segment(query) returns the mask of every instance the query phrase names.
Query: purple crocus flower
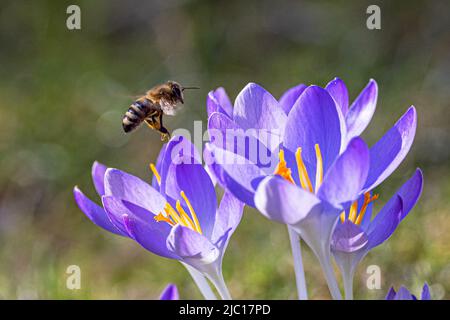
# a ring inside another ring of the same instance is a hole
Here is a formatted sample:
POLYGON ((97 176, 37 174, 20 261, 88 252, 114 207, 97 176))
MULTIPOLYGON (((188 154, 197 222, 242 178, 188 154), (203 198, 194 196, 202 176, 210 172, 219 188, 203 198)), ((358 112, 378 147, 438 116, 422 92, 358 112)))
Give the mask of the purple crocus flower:
MULTIPOLYGON (((207 145, 207 149, 211 151, 209 157, 220 159, 227 159, 227 163, 219 163, 213 159, 207 159, 211 170, 222 186, 231 190, 239 190, 234 192, 235 196, 248 205, 254 207, 254 194, 259 183, 263 177, 273 174, 276 165, 279 161, 278 149, 285 137, 284 133, 289 117, 291 125, 289 135, 296 134, 301 134, 302 123, 311 121, 317 124, 321 128, 331 123, 334 129, 328 129, 322 133, 332 134, 336 133, 340 139, 337 143, 340 153, 344 150, 347 144, 352 138, 361 134, 370 122, 375 110, 378 93, 378 88, 375 81, 371 79, 349 108, 348 90, 341 79, 335 78, 326 85, 325 89, 328 94, 328 103, 333 105, 332 110, 318 118, 321 110, 310 110, 321 101, 314 101, 311 107, 300 116, 306 116, 297 127, 298 131, 293 133, 292 127, 296 127, 295 118, 299 117, 297 110, 295 116, 289 115, 295 105, 306 104, 298 100, 308 87, 301 84, 286 91, 278 101, 266 90, 257 84, 250 83, 238 94, 233 107, 224 89, 220 88, 209 93, 207 99, 208 121, 208 127, 211 143, 207 145), (331 114, 331 120, 321 123, 322 118, 331 114), (256 152, 249 150, 248 145, 254 145, 256 152), (242 136, 251 141, 242 144, 242 136), (245 165, 247 161, 257 166, 249 166, 245 165), (235 166, 236 163, 244 163, 244 166, 235 166), (243 173, 247 177, 242 179, 243 173)), ((410 146, 407 136, 405 140, 397 139, 402 142, 401 148, 394 146, 390 151, 390 158, 385 157, 383 164, 374 163, 373 178, 384 178, 390 174, 405 156, 410 146), (378 172, 374 169, 379 165, 378 172)), ((380 142, 378 150, 384 147, 383 143, 389 137, 387 133, 380 142)), ((414 136, 414 132, 409 132, 409 137, 414 136)), ((390 132, 390 136, 394 136, 396 132, 390 132)), ((375 148, 372 153, 378 153, 375 148)), ((330 160, 335 159, 334 154, 330 160)))
POLYGON ((192 268, 206 276, 216 285, 223 298, 229 298, 229 294, 223 281, 222 272, 222 259, 229 240, 240 221, 244 205, 228 192, 225 193, 218 208, 215 190, 209 176, 202 166, 199 156, 192 144, 182 137, 173 137, 159 156, 156 166, 151 165, 156 183, 155 187, 130 174, 95 163, 93 169, 94 184, 102 200, 103 208, 92 202, 75 186, 74 193, 76 201, 81 210, 97 225, 113 233, 132 238, 150 252, 166 258, 180 260, 191 272, 192 268))
POLYGON ((354 273, 358 264, 370 250, 386 241, 396 229, 399 224, 408 214, 417 202, 422 190, 423 184, 423 176, 419 168, 413 175, 393 196, 373 219, 371 219, 372 202, 377 196, 372 196, 369 191, 363 195, 359 200, 354 202, 346 212, 341 213, 341 222, 337 224, 332 237, 331 248, 334 256, 343 276, 344 286, 347 299, 353 299, 353 281, 354 273))
POLYGON ((179 300, 179 293, 177 288, 175 284, 168 284, 161 294, 159 298, 159 300, 179 300))
MULTIPOLYGON (((209 160, 210 165, 219 182, 245 203, 257 207, 262 214, 271 219, 291 226, 310 247, 318 257, 323 267, 334 297, 339 299, 340 293, 330 263, 330 245, 332 232, 341 211, 346 208, 361 195, 377 186, 393 172, 405 157, 411 147, 416 127, 416 110, 412 106, 401 118, 370 150, 363 140, 357 137, 349 139, 356 132, 360 133, 368 124, 373 112, 365 112, 365 107, 375 105, 377 91, 375 81, 370 83, 346 114, 349 118, 343 116, 346 108, 336 101, 345 101, 338 93, 346 90, 337 79, 335 86, 329 85, 327 89, 311 86, 304 90, 294 104, 288 115, 283 131, 282 148, 278 155, 270 154, 271 159, 277 159, 278 166, 265 166, 233 152, 228 148, 222 149, 211 143, 207 145, 211 158, 228 160, 222 163, 209 160)), ((256 118, 258 123, 266 123, 267 128, 273 121, 271 117, 267 118, 248 110, 260 110, 261 99, 254 98, 259 91, 259 96, 267 97, 265 91, 255 90, 242 104, 248 109, 246 119, 256 118)))
MULTIPOLYGON (((390 288, 386 297, 385 300, 418 300, 416 296, 412 294, 411 294, 409 290, 403 286, 401 286, 399 290, 396 292, 393 287, 390 288)), ((431 297, 429 287, 427 283, 425 283, 423 287, 420 300, 431 300, 431 297)))

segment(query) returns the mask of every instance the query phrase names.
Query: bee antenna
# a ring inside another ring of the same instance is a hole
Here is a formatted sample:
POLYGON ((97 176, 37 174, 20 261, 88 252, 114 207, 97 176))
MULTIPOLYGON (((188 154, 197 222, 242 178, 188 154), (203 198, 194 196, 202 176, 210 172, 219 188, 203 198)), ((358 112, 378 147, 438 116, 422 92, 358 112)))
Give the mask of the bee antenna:
POLYGON ((183 91, 187 89, 201 89, 198 87, 182 87, 182 91, 183 91))

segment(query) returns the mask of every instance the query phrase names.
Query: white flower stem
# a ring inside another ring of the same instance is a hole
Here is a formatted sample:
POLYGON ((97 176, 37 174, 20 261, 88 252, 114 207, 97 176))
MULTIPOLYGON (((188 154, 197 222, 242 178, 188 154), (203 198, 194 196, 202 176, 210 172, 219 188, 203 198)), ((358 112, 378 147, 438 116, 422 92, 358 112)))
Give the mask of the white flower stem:
POLYGON ((227 287, 222 274, 221 270, 217 270, 216 272, 207 274, 210 280, 214 285, 222 299, 223 300, 232 300, 232 298, 227 287))
POLYGON ((344 287, 345 295, 345 299, 348 300, 353 300, 353 285, 354 273, 352 272, 343 272, 342 274, 344 287))
POLYGON ((182 263, 186 268, 197 286, 202 294, 206 300, 217 300, 217 298, 215 294, 211 288, 205 276, 195 269, 189 265, 185 263, 182 263))
POLYGON ((294 266, 298 296, 299 300, 308 300, 307 290, 304 270, 301 249, 300 238, 294 230, 293 231, 289 225, 288 230, 291 247, 293 258, 294 266))
POLYGON ((325 275, 326 279, 330 292, 331 295, 334 300, 342 300, 342 297, 337 280, 332 266, 330 257, 330 253, 319 252, 317 255, 318 258, 325 275))
POLYGON ((353 286, 356 263, 355 264, 356 258, 352 253, 348 253, 338 252, 335 256, 337 262, 341 272, 343 281, 345 296, 345 300, 353 300, 353 286))

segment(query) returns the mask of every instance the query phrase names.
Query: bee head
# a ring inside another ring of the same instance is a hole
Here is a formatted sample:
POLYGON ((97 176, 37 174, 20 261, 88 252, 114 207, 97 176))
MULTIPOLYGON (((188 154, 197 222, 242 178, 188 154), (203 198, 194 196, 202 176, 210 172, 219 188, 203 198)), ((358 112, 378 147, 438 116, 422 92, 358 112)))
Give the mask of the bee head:
POLYGON ((183 92, 184 88, 178 83, 173 81, 169 81, 168 83, 170 88, 172 92, 173 97, 175 97, 175 99, 179 101, 183 104, 184 104, 184 99, 183 92))

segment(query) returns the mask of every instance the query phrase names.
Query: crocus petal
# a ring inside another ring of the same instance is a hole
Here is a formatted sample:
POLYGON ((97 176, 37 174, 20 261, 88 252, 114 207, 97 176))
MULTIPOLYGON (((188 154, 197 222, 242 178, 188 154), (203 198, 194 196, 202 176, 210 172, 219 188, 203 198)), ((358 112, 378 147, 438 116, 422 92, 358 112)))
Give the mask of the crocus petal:
POLYGON ((342 206, 343 204, 357 199, 366 180, 369 169, 369 150, 364 141, 360 138, 353 138, 350 142, 346 149, 337 159, 325 176, 323 182, 318 191, 318 197, 337 207, 342 206))
POLYGON ((344 81, 336 77, 336 78, 329 82, 325 88, 335 101, 337 105, 341 110, 343 115, 345 116, 346 115, 348 111, 349 99, 348 91, 344 81))
POLYGON ((232 118, 233 112, 233 108, 230 100, 224 88, 220 87, 213 91, 209 92, 207 99, 207 109, 208 117, 214 112, 219 112, 224 114, 232 118))
POLYGON ((421 300, 431 300, 431 296, 428 284, 426 282, 423 287, 421 296, 421 300))
POLYGON ((370 190, 376 187, 390 175, 400 164, 406 156, 409 151, 415 136, 417 121, 417 116, 415 108, 412 105, 408 110, 397 122, 370 150, 370 162, 371 160, 369 175, 364 189, 370 190))
POLYGON ((219 256, 220 252, 206 237, 191 229, 177 224, 172 230, 167 239, 167 247, 175 254, 190 264, 195 264, 195 262, 202 264, 209 264, 215 261, 219 256))
POLYGON ((307 87, 307 86, 303 84, 299 84, 283 93, 279 100, 279 104, 280 106, 287 115, 290 111, 299 97, 307 87))
POLYGON ((333 250, 340 251, 348 253, 356 251, 364 247, 368 242, 368 238, 363 229, 348 220, 343 223, 338 223, 333 233, 331 245, 333 250))
POLYGON ((76 203, 82 212, 94 223, 98 226, 106 230, 115 234, 124 236, 128 236, 126 232, 123 232, 114 226, 110 220, 107 214, 103 208, 96 204, 84 195, 78 187, 75 187, 73 191, 76 203))
POLYGON ((240 222, 241 221, 244 205, 244 203, 240 201, 235 197, 229 191, 225 191, 216 214, 216 220, 211 239, 212 243, 217 247, 223 252, 224 251, 231 236, 240 222))
POLYGON ((200 155, 196 147, 186 138, 182 136, 174 136, 168 143, 161 163, 159 172, 161 177, 161 182, 160 191, 162 195, 165 195, 165 184, 167 179, 168 173, 169 168, 174 164, 178 164, 182 163, 189 164, 200 164, 202 163, 200 155))
POLYGON ((397 227, 400 221, 402 213, 402 203, 401 198, 397 196, 394 201, 385 205, 378 215, 373 220, 368 227, 367 232, 369 242, 367 250, 369 250, 379 245, 385 241, 390 237, 397 227))
POLYGON ((104 182, 104 178, 106 171, 108 168, 104 165, 96 161, 93 163, 92 170, 92 177, 94 185, 95 188, 99 196, 103 196, 105 193, 104 182))
POLYGON ((160 296, 159 299, 160 300, 179 300, 179 293, 177 288, 176 285, 172 284, 169 284, 163 291, 160 296))
POLYGON ((141 179, 117 169, 110 168, 106 171, 105 178, 105 195, 110 195, 116 198, 126 200, 142 207, 154 213, 158 213, 162 211, 166 202, 163 196, 155 189, 141 179))
POLYGON ((388 292, 385 298, 385 300, 394 300, 395 296, 396 296, 396 292, 394 288, 392 287, 391 287, 388 292))
MULTIPOLYGON (((125 207, 121 200, 113 197, 114 196, 102 196, 102 202, 105 211, 109 219, 116 228, 120 230, 124 234, 129 234, 123 220, 123 216, 130 213, 129 209, 125 207)), ((149 220, 154 214, 149 214, 149 220)))
POLYGON ((281 137, 285 125, 287 116, 286 115, 276 99, 267 91, 259 85, 250 82, 239 94, 236 99, 233 114, 233 119, 241 128, 246 129, 252 128, 253 129, 279 130, 279 134, 281 137))
POLYGON ((230 117, 223 113, 217 112, 213 112, 208 118, 208 130, 215 129, 217 129, 223 131, 229 129, 236 129, 240 127, 230 118, 230 117))
POLYGON ((165 185, 165 192, 167 196, 176 200, 178 199, 186 212, 189 212, 189 208, 181 196, 182 190, 190 202, 198 218, 203 234, 209 238, 212 232, 214 225, 217 203, 216 195, 214 187, 208 174, 201 164, 180 164, 178 165, 172 165, 169 169, 165 185))
MULTIPOLYGON (((108 215, 111 222, 120 230, 125 233, 127 233, 126 227, 123 221, 123 216, 126 215, 133 217, 135 220, 145 224, 154 221, 154 216, 159 213, 154 213, 147 210, 137 205, 127 201, 116 198, 113 196, 102 196, 102 202, 106 212, 108 215)), ((168 234, 170 230, 170 226, 165 223, 161 223, 161 227, 164 232, 168 234)))
POLYGON ((222 108, 224 109, 227 115, 231 117, 233 114, 233 106, 224 88, 222 87, 218 87, 214 92, 215 96, 217 99, 222 108))
POLYGON ((259 185, 255 195, 255 206, 263 215, 272 220, 282 223, 290 225, 296 224, 306 217, 318 206, 319 206, 321 201, 313 194, 277 176, 268 176, 259 185))
POLYGON ((232 137, 229 137, 229 133, 236 133, 240 129, 234 121, 226 115, 218 112, 214 112, 209 116, 208 121, 208 129, 209 139, 211 143, 213 143, 220 148, 229 149, 227 150, 233 151, 234 145, 234 138, 232 142, 232 137))
POLYGON ((269 169, 274 169, 276 164, 278 161, 278 154, 279 146, 281 142, 281 138, 269 131, 263 129, 257 130, 250 129, 244 130, 240 128, 228 129, 223 132, 223 138, 221 138, 222 132, 218 132, 217 136, 211 131, 208 132, 212 143, 218 148, 224 149, 245 158, 262 168, 269 169), (276 157, 275 163, 274 161, 274 157, 276 157))
POLYGON ((130 236, 143 247, 147 250, 157 255, 172 259, 180 259, 177 255, 167 249, 166 241, 171 229, 167 223, 163 222, 158 222, 153 219, 150 213, 147 223, 144 223, 140 220, 125 214, 122 218, 127 231, 130 236))
POLYGON ((229 190, 237 198, 247 204, 254 207, 254 193, 259 183, 266 174, 263 170, 256 165, 252 163, 247 159, 238 155, 220 148, 215 147, 213 144, 206 144, 204 153, 205 157, 205 161, 214 173, 220 185, 229 190))
MULTIPOLYGON (((400 220, 404 219, 417 202, 419 198, 423 188, 423 175, 421 169, 416 169, 415 173, 413 174, 411 178, 406 181, 396 192, 386 204, 385 207, 389 208, 394 205, 399 197, 402 201, 402 212, 400 218, 400 220)), ((382 211, 376 216, 376 220, 384 219, 382 213, 386 213, 390 211, 388 210, 382 211)))
POLYGON ((347 132, 347 139, 350 139, 361 134, 370 122, 375 111, 376 107, 378 92, 378 88, 377 84, 375 80, 371 79, 366 87, 362 91, 352 104, 346 116, 347 132))
POLYGON ((401 286, 395 296, 393 300, 414 300, 413 296, 409 291, 409 290, 402 286, 401 286))
POLYGON ((294 154, 300 146, 302 149, 302 157, 308 171, 309 176, 313 185, 315 184, 316 162, 315 144, 319 144, 321 151, 323 160, 324 172, 326 172, 339 154, 341 143, 341 125, 337 109, 333 99, 326 90, 317 86, 310 86, 302 93, 289 114, 286 126, 283 142, 284 147, 294 154))
POLYGON ((423 187, 423 175, 421 169, 417 169, 413 175, 396 193, 402 198, 403 207, 401 219, 404 219, 417 202, 421 194, 423 187))
POLYGON ((208 174, 214 186, 216 186, 217 182, 217 179, 214 172, 212 170, 208 165, 204 165, 204 168, 205 170, 208 174))

